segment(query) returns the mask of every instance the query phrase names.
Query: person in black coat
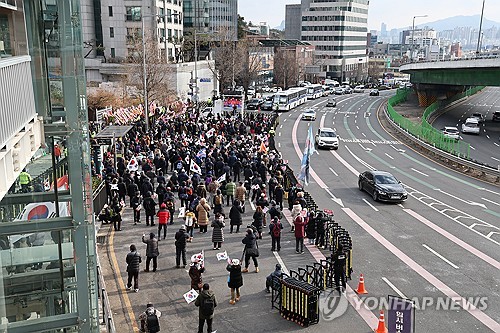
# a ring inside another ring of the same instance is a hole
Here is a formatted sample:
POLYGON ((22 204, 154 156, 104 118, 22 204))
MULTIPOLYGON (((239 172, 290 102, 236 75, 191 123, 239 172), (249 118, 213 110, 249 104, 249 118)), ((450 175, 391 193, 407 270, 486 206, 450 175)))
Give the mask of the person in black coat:
POLYGON ((142 203, 142 198, 139 191, 136 191, 134 196, 131 199, 131 207, 133 210, 134 221, 134 225, 141 222, 140 219, 140 215, 142 203))
POLYGON ((154 193, 153 192, 153 186, 151 183, 149 178, 147 177, 145 177, 143 183, 142 181, 141 190, 141 194, 142 194, 144 198, 148 192, 154 193))
POLYGON ((127 188, 125 182, 122 180, 124 179, 120 177, 118 181, 118 195, 120 202, 122 199, 124 203, 125 202, 125 198, 127 193, 127 188))
POLYGON ((121 213, 122 207, 119 203, 118 199, 116 198, 112 200, 111 207, 112 213, 111 220, 113 223, 115 232, 116 231, 121 231, 121 226, 122 218, 121 213))
POLYGON ((249 228, 244 239, 242 241, 243 244, 245 244, 244 252, 245 264, 245 269, 242 270, 242 273, 247 273, 249 265, 250 258, 252 258, 255 268, 255 272, 258 273, 259 271, 257 258, 259 255, 259 253, 256 236, 251 228, 249 228))
POLYGON ((259 239, 262 239, 262 230, 264 222, 265 214, 261 206, 257 206, 256 210, 253 215, 253 220, 252 224, 257 230, 259 239))
POLYGON ((176 268, 180 268, 180 260, 182 255, 183 267, 184 269, 186 265, 186 248, 187 240, 189 239, 189 235, 186 232, 186 226, 182 225, 175 235, 176 258, 176 268))
POLYGON ((308 239, 308 244, 312 245, 315 244, 315 240, 317 233, 317 226, 316 219, 318 219, 314 216, 314 212, 311 212, 311 215, 306 226, 306 235, 308 239))
POLYGON ((154 219, 155 214, 156 216, 156 208, 155 208, 157 204, 152 197, 152 192, 147 192, 143 203, 145 211, 146 217, 146 225, 149 226, 151 220, 151 226, 155 226, 154 219))
POLYGON ((240 228, 240 226, 242 223, 242 217, 243 209, 241 205, 240 204, 239 200, 235 199, 229 213, 230 225, 230 233, 234 232, 233 231, 233 227, 236 226, 236 233, 238 233, 240 228))
POLYGON ((127 288, 128 290, 132 290, 132 279, 134 279, 134 288, 135 292, 139 292, 139 280, 138 282, 140 268, 140 264, 142 261, 140 254, 137 251, 136 247, 133 243, 130 247, 130 252, 126 255, 127 271, 128 275, 127 288))
POLYGON ((228 287, 230 288, 231 292, 231 298, 229 302, 232 306, 233 305, 240 300, 240 289, 243 285, 243 280, 240 262, 238 259, 234 259, 230 260, 228 257, 228 264, 225 270, 229 271, 228 287))
POLYGON ((279 206, 281 211, 283 211, 283 204, 284 190, 280 183, 278 184, 274 190, 274 199, 279 206))
POLYGON ((315 240, 315 245, 320 248, 324 248, 325 244, 325 225, 327 221, 325 217, 323 212, 319 212, 315 220, 316 226, 317 236, 315 240))

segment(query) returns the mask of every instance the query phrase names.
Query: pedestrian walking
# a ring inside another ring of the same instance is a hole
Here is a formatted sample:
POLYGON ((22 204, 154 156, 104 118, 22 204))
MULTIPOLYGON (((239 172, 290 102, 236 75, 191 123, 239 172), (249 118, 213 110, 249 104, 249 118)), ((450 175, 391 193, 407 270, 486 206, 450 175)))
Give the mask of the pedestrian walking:
POLYGON ((148 308, 144 312, 139 315, 140 324, 141 326, 140 331, 148 333, 155 333, 160 332, 160 328, 159 319, 161 317, 161 313, 159 310, 155 309, 152 303, 149 303, 145 306, 148 308))
POLYGON ((281 235, 281 231, 283 228, 283 226, 278 217, 274 217, 269 227, 270 229, 270 233, 272 241, 272 244, 271 251, 275 251, 275 250, 279 252, 281 248, 280 243, 281 235))
POLYGON ((25 170, 27 169, 23 169, 21 173, 19 175, 19 183, 21 187, 21 191, 22 193, 26 193, 31 192, 30 187, 32 179, 31 175, 25 170))
POLYGON ((226 269, 229 273, 228 282, 228 286, 231 292, 231 298, 229 302, 232 306, 233 305, 240 300, 240 289, 243 285, 243 280, 241 266, 239 259, 232 259, 232 260, 228 258, 228 264, 226 269))
POLYGON ((264 221, 265 216, 263 210, 261 206, 257 206, 256 209, 256 210, 253 215, 253 220, 252 224, 257 230, 259 239, 262 239, 262 232, 264 221))
POLYGON ((243 184, 244 183, 240 181, 238 186, 235 191, 235 196, 237 200, 238 200, 242 207, 242 211, 244 214, 245 210, 245 206, 246 194, 247 193, 246 189, 243 184))
POLYGON ((242 217, 243 209, 241 205, 240 204, 238 199, 235 199, 229 213, 230 223, 230 233, 233 233, 233 229, 236 225, 236 233, 238 233, 241 225, 242 223, 242 217))
POLYGON ((142 242, 146 244, 147 245, 146 250, 146 267, 145 272, 149 272, 149 270, 151 259, 153 262, 153 272, 156 272, 157 268, 157 258, 159 254, 158 245, 158 241, 155 237, 155 233, 150 233, 148 238, 147 239, 144 233, 142 236, 142 242))
POLYGON ((140 264, 142 261, 140 254, 137 251, 136 247, 133 243, 130 247, 130 251, 126 257, 127 268, 126 270, 128 274, 127 289, 132 291, 132 278, 134 281, 133 289, 137 292, 139 291, 139 278, 140 264))
POLYGON ((305 234, 304 229, 304 227, 306 223, 303 216, 299 215, 295 218, 294 223, 295 228, 296 248, 296 253, 300 253, 302 254, 304 253, 303 248, 303 243, 305 234), (299 244, 300 246, 300 252, 299 249, 299 244))
POLYGON ((284 190, 281 184, 279 184, 275 187, 274 192, 274 199, 279 206, 281 211, 283 211, 283 206, 284 190))
POLYGON ((152 192, 148 191, 145 196, 143 204, 144 206, 146 218, 146 226, 149 226, 151 222, 151 226, 155 226, 154 219, 155 214, 156 216, 156 206, 157 204, 152 197, 152 192))
POLYGON ((195 302, 195 306, 199 307, 199 324, 198 333, 203 333, 204 324, 207 323, 207 333, 213 333, 213 326, 212 328, 215 307, 217 307, 217 303, 215 295, 210 289, 209 284, 205 283, 202 289, 195 302))
POLYGON ((196 218, 194 213, 188 208, 185 214, 185 223, 187 232, 190 237, 189 236, 188 242, 192 242, 193 236, 194 226, 196 222, 196 218))
POLYGON ((259 251, 258 247, 257 238, 253 230, 249 228, 244 239, 242 241, 243 244, 245 244, 244 253, 245 263, 245 267, 242 272, 247 274, 250 261, 250 257, 252 259, 255 267, 255 272, 258 273, 259 271, 258 262, 257 258, 259 255, 259 251))
POLYGON ((210 206, 206 203, 206 198, 201 198, 200 202, 196 208, 198 225, 199 225, 200 229, 199 233, 206 233, 207 231, 208 223, 210 215, 210 210, 211 210, 210 206))
POLYGON ((193 256, 191 259, 190 268, 188 272, 189 276, 191 280, 191 288, 195 290, 200 291, 202 288, 203 284, 202 273, 204 273, 205 269, 201 263, 193 256))
POLYGON ((236 184, 231 180, 229 180, 225 187, 226 201, 226 205, 229 206, 233 203, 235 194, 236 192, 236 184))
POLYGON ((136 191, 134 196, 131 199, 131 206, 133 210, 134 221, 134 225, 141 222, 140 219, 141 212, 142 206, 142 198, 139 191, 136 191))
POLYGON ((188 238, 189 240, 189 236, 186 232, 186 226, 182 225, 175 235, 176 258, 176 268, 180 268, 180 260, 182 256, 183 268, 185 268, 186 264, 186 245, 188 238))
POLYGON ((112 214, 111 219, 113 223, 114 229, 116 231, 121 231, 121 227, 122 217, 121 215, 122 207, 118 201, 117 197, 115 200, 114 198, 111 204, 111 210, 112 214))
POLYGON ((170 218, 170 213, 167 208, 166 204, 162 203, 159 210, 156 215, 158 218, 158 240, 161 240, 161 232, 163 228, 163 237, 164 241, 166 239, 167 229, 167 225, 170 218))
POLYGON ((223 214, 223 196, 221 192, 222 191, 218 189, 216 192, 216 194, 213 199, 213 210, 214 214, 219 213, 223 214))
POLYGON ((213 221, 212 222, 211 227, 213 228, 212 233, 212 242, 214 245, 214 250, 217 250, 221 248, 224 241, 224 236, 223 229, 225 226, 224 218, 222 214, 220 213, 215 213, 215 217, 213 221))

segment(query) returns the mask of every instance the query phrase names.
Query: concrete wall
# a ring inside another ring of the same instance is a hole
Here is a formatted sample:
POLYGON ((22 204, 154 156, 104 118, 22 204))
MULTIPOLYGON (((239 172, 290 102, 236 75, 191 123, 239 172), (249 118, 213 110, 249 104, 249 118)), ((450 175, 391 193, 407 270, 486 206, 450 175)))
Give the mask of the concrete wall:
MULTIPOLYGON (((215 90, 217 94, 218 88, 218 81, 211 69, 215 69, 215 63, 212 59, 208 61, 198 61, 197 64, 198 81, 199 93, 198 95, 199 101, 205 101, 213 96, 215 90)), ((191 98, 190 94, 191 90, 189 86, 190 80, 195 77, 195 69, 194 62, 187 63, 171 64, 174 69, 172 76, 172 80, 176 83, 177 91, 178 96, 184 100, 191 98)))

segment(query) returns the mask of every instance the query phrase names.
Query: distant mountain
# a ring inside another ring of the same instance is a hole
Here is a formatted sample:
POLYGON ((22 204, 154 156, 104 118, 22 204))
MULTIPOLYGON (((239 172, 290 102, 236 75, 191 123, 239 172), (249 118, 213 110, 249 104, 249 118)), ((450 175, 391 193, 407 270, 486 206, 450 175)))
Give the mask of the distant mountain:
POLYGON ((283 20, 279 26, 272 28, 274 29, 283 31, 285 28, 285 20, 283 20))
MULTIPOLYGON (((427 26, 439 32, 445 30, 452 30, 457 27, 471 27, 479 29, 480 15, 473 15, 469 16, 456 16, 431 22, 419 22, 418 25, 420 27, 427 26)), ((491 21, 484 17, 482 29, 488 29, 495 26, 500 28, 500 22, 491 21)), ((408 29, 406 27, 400 30, 408 29)))

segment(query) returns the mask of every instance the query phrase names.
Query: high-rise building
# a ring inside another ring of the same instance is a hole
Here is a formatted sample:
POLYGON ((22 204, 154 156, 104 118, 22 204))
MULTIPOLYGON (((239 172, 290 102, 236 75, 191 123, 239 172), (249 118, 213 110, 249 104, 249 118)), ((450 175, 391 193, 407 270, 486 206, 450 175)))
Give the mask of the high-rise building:
POLYGON ((285 39, 296 40, 300 40, 301 36, 301 4, 293 4, 289 5, 286 5, 285 16, 285 39))
POLYGON ((315 63, 319 68, 319 77, 342 80, 361 81, 367 78, 367 25, 369 0, 302 0, 302 11, 301 40, 308 42, 315 46, 315 63))
POLYGON ((387 26, 386 24, 382 22, 381 25, 381 34, 380 32, 381 37, 387 37, 387 26))
POLYGON ((92 208, 92 185, 89 146, 89 126, 87 114, 82 32, 87 23, 81 13, 80 0, 41 0, 37 1, 17 0, 0 0, 0 148, 0 264, 0 332, 99 332, 98 290, 95 245, 95 226, 92 208))
POLYGON ((238 13, 237 10, 237 0, 184 0, 183 4, 184 12, 184 27, 187 33, 190 33, 193 29, 197 32, 203 32, 214 33, 213 37, 215 38, 219 37, 228 40, 237 40, 238 13))

